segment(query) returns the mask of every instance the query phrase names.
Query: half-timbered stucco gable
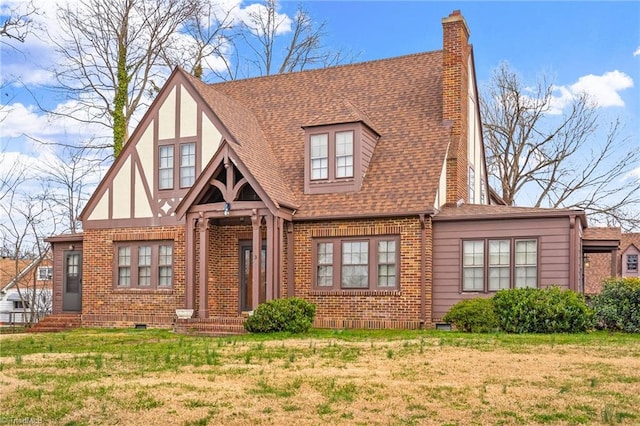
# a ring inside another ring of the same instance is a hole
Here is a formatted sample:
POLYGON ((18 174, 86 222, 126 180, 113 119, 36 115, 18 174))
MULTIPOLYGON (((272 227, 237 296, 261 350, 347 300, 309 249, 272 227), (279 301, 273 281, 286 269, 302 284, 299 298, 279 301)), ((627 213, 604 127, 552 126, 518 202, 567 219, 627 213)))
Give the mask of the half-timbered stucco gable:
POLYGON ((182 70, 176 69, 136 128, 120 155, 116 159, 90 200, 81 216, 85 229, 110 227, 176 225, 175 209, 195 180, 216 152, 223 137, 220 129, 225 129, 182 70))

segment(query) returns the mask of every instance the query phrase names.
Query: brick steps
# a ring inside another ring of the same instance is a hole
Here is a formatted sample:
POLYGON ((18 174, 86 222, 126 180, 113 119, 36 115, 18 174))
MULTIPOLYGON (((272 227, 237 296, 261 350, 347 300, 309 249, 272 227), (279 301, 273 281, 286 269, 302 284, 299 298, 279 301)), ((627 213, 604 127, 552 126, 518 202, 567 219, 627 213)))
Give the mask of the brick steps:
POLYGON ((81 327, 81 313, 74 313, 70 314, 64 313, 66 314, 56 314, 45 317, 32 327, 25 330, 28 332, 56 332, 68 330, 81 327))
POLYGON ((248 333, 243 326, 245 319, 244 317, 213 317, 205 319, 192 318, 188 319, 177 319, 174 328, 175 332, 182 334, 221 337, 239 335, 248 333))

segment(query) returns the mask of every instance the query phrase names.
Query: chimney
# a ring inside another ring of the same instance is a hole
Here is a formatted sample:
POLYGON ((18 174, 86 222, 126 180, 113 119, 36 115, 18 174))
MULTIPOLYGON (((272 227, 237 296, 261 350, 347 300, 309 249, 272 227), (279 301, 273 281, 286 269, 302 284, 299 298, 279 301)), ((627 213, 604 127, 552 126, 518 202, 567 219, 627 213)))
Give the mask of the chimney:
POLYGON ((469 59, 471 47, 468 43, 469 31, 466 21, 459 10, 455 10, 447 17, 442 19, 443 31, 443 56, 442 95, 443 121, 451 123, 451 143, 447 160, 447 190, 446 203, 455 204, 460 199, 467 200, 468 190, 467 186, 468 164, 467 152, 468 112, 469 59))

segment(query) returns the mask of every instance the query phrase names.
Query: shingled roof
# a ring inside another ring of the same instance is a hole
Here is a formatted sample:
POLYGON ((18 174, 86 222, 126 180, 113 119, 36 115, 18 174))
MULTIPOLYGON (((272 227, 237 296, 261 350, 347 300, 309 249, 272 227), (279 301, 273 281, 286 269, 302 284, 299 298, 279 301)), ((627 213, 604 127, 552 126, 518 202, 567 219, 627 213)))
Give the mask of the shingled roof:
POLYGON ((449 139, 449 127, 442 122, 442 52, 436 51, 336 67, 206 85, 190 79, 205 100, 235 138, 239 147, 232 146, 268 195, 275 201, 298 207, 296 218, 339 217, 425 212, 432 211, 449 139), (304 193, 304 160, 305 134, 303 126, 362 121, 380 135, 360 192, 309 195, 304 193))
POLYGON ((500 205, 491 205, 463 204, 459 206, 446 206, 439 211, 433 218, 434 221, 453 221, 457 220, 498 219, 521 218, 534 217, 538 218, 545 217, 575 216, 579 217, 582 223, 583 227, 587 226, 586 216, 584 210, 571 209, 549 208, 524 207, 500 205))

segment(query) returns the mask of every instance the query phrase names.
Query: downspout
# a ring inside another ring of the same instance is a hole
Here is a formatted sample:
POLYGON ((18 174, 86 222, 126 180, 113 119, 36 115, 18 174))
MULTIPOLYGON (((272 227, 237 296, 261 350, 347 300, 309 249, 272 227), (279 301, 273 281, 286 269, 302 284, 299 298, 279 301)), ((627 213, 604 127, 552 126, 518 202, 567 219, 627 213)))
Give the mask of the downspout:
POLYGON ((577 292, 576 279, 576 270, 575 272, 576 264, 576 225, 576 216, 571 215, 570 218, 570 231, 569 262, 569 289, 577 292))
POLYGON ((419 216, 420 226, 421 242, 420 246, 421 256, 421 260, 420 271, 421 269, 420 286, 421 297, 420 306, 420 328, 423 329, 425 325, 426 321, 426 235, 425 214, 420 212, 419 216))

